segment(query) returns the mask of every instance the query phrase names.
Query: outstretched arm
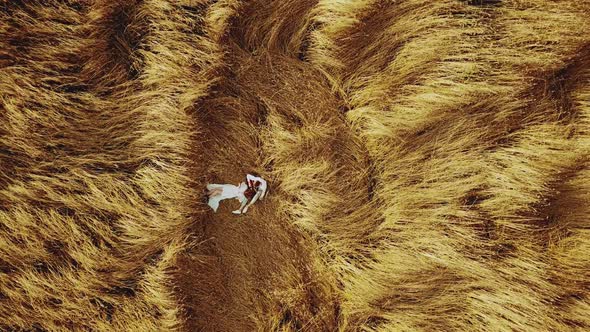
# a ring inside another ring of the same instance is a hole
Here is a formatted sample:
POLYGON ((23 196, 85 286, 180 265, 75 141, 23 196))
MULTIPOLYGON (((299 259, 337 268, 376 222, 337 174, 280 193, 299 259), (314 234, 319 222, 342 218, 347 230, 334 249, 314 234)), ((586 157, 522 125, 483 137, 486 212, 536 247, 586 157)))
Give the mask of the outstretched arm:
POLYGON ((260 178, 261 183, 259 191, 261 192, 260 200, 261 199, 262 201, 265 197, 267 190, 267 184, 265 180, 261 179, 260 178))
POLYGON ((242 213, 246 213, 249 207, 256 202, 261 195, 261 191, 257 191, 257 192, 250 202, 243 208, 242 213))

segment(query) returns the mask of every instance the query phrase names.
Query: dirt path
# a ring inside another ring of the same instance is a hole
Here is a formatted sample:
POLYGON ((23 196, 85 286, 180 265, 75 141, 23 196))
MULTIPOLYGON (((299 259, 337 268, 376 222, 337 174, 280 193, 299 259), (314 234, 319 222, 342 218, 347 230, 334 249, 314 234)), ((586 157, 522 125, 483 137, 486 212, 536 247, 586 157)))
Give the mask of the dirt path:
POLYGON ((274 73, 254 62, 261 61, 248 56, 234 60, 237 68, 248 68, 237 74, 235 81, 226 82, 221 92, 200 104, 195 114, 204 129, 202 144, 209 155, 199 157, 209 168, 208 181, 215 183, 240 183, 247 172, 256 171, 270 181, 270 194, 265 200, 255 204, 245 215, 236 216, 230 212, 240 204, 234 200, 222 202, 216 214, 206 208, 203 214, 196 216, 194 231, 196 245, 179 259, 178 294, 183 300, 188 331, 245 331, 286 329, 333 330, 337 324, 339 309, 334 288, 330 278, 314 252, 315 244, 309 237, 297 230, 282 213, 280 203, 288 197, 278 189, 271 165, 262 165, 265 158, 260 135, 269 111, 261 104, 263 100, 272 100, 277 92, 251 85, 265 76, 269 81, 259 83, 271 88, 274 73))
MULTIPOLYGON (((280 293, 304 293, 296 296, 314 296, 316 285, 305 285, 305 289, 297 289, 306 282, 306 252, 296 239, 296 235, 288 226, 272 215, 273 201, 258 206, 245 216, 235 217, 232 213, 228 203, 221 207, 217 215, 208 214, 199 230, 204 240, 189 253, 180 259, 180 264, 186 268, 182 270, 181 289, 188 309, 187 314, 189 330, 226 331, 252 331, 257 329, 256 322, 262 322, 268 314, 273 313, 281 316, 282 323, 300 327, 306 323, 290 317, 289 310, 299 310, 303 308, 288 308, 289 304, 280 302, 280 293), (297 280, 285 279, 289 276, 297 280)), ((315 308, 306 308, 312 315, 315 308)))

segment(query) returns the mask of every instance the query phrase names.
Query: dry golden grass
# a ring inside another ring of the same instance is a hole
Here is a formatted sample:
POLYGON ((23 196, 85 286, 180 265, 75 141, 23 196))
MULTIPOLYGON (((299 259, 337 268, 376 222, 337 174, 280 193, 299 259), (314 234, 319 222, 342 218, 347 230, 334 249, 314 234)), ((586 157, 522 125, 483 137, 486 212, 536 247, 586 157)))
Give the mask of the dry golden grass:
POLYGON ((238 0, 50 1, 0 1, 0 331, 590 331, 590 33, 590 1, 444 0, 437 1, 317 0, 238 0), (230 213, 233 204, 224 202, 217 215, 205 208, 203 190, 205 182, 237 182, 254 170, 270 181, 270 197, 239 218, 230 213))

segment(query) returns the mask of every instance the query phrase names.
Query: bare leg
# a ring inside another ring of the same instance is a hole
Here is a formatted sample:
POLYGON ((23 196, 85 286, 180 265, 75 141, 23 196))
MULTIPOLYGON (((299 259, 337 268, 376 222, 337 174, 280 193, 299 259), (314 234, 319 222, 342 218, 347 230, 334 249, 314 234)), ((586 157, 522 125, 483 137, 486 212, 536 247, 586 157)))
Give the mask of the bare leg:
POLYGON ((223 191, 223 189, 221 188, 213 188, 208 191, 208 195, 211 197, 221 195, 223 191))
POLYGON ((261 195, 261 191, 258 191, 248 205, 247 205, 242 209, 242 213, 246 213, 249 207, 257 201, 259 197, 263 197, 261 195))

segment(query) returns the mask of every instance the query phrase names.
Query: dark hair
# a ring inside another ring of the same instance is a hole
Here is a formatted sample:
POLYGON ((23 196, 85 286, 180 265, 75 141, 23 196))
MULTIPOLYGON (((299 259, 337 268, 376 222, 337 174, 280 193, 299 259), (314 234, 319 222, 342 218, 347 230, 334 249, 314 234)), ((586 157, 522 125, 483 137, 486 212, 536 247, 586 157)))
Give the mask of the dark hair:
POLYGON ((256 194, 256 190, 253 188, 249 188, 251 187, 247 188, 245 192, 244 191, 244 195, 248 200, 252 200, 252 199, 255 195, 256 194))

